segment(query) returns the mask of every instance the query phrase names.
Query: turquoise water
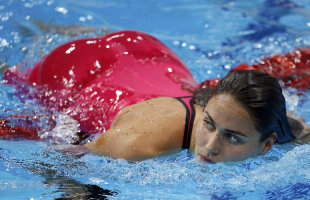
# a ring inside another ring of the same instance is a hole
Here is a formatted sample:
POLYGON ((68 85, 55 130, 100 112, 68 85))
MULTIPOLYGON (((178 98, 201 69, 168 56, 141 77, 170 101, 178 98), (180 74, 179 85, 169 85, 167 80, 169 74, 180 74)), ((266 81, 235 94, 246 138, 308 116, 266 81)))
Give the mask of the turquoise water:
MULTIPOLYGON (((29 68, 43 56, 62 43, 75 39, 102 35, 106 31, 115 31, 125 29, 133 29, 146 32, 158 38, 173 50, 187 65, 198 82, 211 78, 222 77, 233 67, 241 63, 252 63, 258 59, 276 53, 282 53, 290 51, 297 47, 310 46, 310 1, 300 0, 257 0, 253 1, 205 0, 147 0, 82 1, 78 0, 47 1, 41 0, 0 0, 0 61, 9 65, 20 65, 25 69, 29 68)), ((276 145, 267 155, 241 162, 210 165, 194 161, 193 156, 184 151, 177 154, 136 163, 129 163, 123 160, 116 160, 91 154, 81 155, 72 155, 56 150, 60 144, 67 144, 77 128, 76 122, 59 113, 55 116, 58 123, 57 129, 47 134, 57 142, 45 141, 16 141, 0 140, 0 199, 55 199, 59 198, 96 199, 274 199, 307 199, 310 195, 310 145, 298 145, 294 144, 276 145)), ((25 97, 15 97, 16 88, 0 82, 0 112, 1 118, 16 113, 30 113, 35 112, 41 115, 47 115, 47 111, 36 102, 25 97)), ((284 90, 289 110, 303 116, 308 124, 310 123, 310 104, 308 90, 301 96, 297 95, 297 91, 290 89, 284 90)), ((5 66, 1 65, 1 77, 5 66)))

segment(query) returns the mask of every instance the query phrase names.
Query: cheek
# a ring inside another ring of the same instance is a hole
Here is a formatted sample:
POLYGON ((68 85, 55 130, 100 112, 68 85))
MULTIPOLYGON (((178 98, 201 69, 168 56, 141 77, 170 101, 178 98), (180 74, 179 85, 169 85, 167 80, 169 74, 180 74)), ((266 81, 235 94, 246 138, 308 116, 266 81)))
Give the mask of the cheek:
POLYGON ((196 144, 200 145, 204 144, 207 140, 207 137, 208 133, 206 128, 204 128, 204 126, 200 123, 197 128, 196 133, 196 144))
POLYGON ((258 152, 257 148, 254 148, 250 145, 242 145, 244 146, 239 146, 231 147, 227 149, 226 147, 224 151, 224 156, 223 154, 225 160, 233 161, 237 161, 246 159, 250 157, 256 156, 257 152, 256 154, 257 150, 258 152))

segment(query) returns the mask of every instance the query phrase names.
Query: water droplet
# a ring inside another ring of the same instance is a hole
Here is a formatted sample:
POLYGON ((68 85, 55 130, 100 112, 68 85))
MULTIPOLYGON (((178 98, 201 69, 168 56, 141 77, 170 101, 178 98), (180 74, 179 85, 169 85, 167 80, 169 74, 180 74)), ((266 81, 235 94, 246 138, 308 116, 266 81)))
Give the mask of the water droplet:
POLYGON ((73 76, 74 74, 73 70, 70 70, 69 73, 69 75, 73 76))
POLYGON ((193 45, 191 45, 190 44, 189 49, 194 50, 197 48, 193 45))
POLYGON ((227 69, 231 69, 231 66, 227 64, 228 65, 224 65, 224 68, 227 69))
POLYGON ((68 10, 66 8, 62 7, 57 7, 56 6, 55 11, 59 12, 63 14, 67 14, 68 12, 68 10))
POLYGON ((263 45, 260 43, 258 43, 253 46, 256 48, 262 48, 263 45))

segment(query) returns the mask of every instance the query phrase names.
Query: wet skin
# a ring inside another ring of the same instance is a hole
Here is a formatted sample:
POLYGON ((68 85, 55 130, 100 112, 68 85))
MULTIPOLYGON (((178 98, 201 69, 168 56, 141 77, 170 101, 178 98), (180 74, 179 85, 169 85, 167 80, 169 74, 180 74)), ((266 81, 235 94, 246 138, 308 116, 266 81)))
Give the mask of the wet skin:
POLYGON ((206 162, 211 163, 227 161, 237 161, 242 160, 262 154, 266 153, 271 147, 275 141, 276 138, 276 134, 272 132, 271 136, 264 141, 260 142, 260 134, 256 129, 253 121, 248 112, 244 109, 242 105, 236 101, 233 97, 222 93, 221 95, 215 96, 210 99, 204 110, 204 112, 197 126, 196 133, 196 137, 195 154, 197 159, 206 162))
MULTIPOLYGON (((184 124, 186 113, 184 106, 177 99, 166 97, 155 98, 126 107, 117 115, 113 121, 110 129, 91 142, 87 143, 83 146, 86 150, 95 153, 105 156, 111 156, 115 158, 121 158, 133 161, 143 160, 149 158, 177 152, 181 150, 184 136, 184 124)), ((194 151, 198 160, 204 161, 210 163, 225 161, 235 161, 242 160, 268 152, 276 140, 276 133, 272 133, 265 141, 260 142, 260 134, 256 129, 253 121, 249 114, 240 103, 230 96, 222 94, 212 97, 209 101, 203 111, 199 105, 195 105, 196 114, 192 133, 190 149, 194 151)), ((304 135, 308 135, 310 129, 306 126, 297 130, 293 123, 290 123, 294 134, 304 135), (305 131, 305 133, 299 133, 301 131, 305 131)))

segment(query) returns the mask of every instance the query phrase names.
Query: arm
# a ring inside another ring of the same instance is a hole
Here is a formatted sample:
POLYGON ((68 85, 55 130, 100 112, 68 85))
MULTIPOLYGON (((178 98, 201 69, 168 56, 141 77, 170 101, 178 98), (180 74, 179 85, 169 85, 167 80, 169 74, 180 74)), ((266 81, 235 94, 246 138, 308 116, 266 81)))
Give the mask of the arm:
POLYGON ((103 155, 111 156, 115 158, 123 158, 129 160, 140 160, 181 150, 183 138, 185 117, 186 112, 185 109, 181 103, 174 99, 165 97, 166 98, 157 98, 148 100, 125 108, 115 118, 110 129, 91 142, 84 145, 91 152, 103 155))
POLYGON ((292 113, 288 113, 287 116, 289 124, 291 128, 292 132, 296 138, 296 142, 303 143, 309 143, 310 141, 310 126, 306 124, 303 118, 302 117, 298 117, 294 114, 292 113))
MULTIPOLYGON (((152 136, 146 133, 149 137, 143 137, 143 135, 139 134, 139 127, 133 128, 135 127, 117 126, 109 130, 104 133, 97 138, 93 141, 84 145, 91 152, 105 156, 110 156, 116 158, 121 158, 129 160, 142 160, 147 158, 156 156, 160 154, 160 148, 156 143, 156 139, 150 140, 152 136)), ((134 119, 132 123, 136 122, 134 119)))

